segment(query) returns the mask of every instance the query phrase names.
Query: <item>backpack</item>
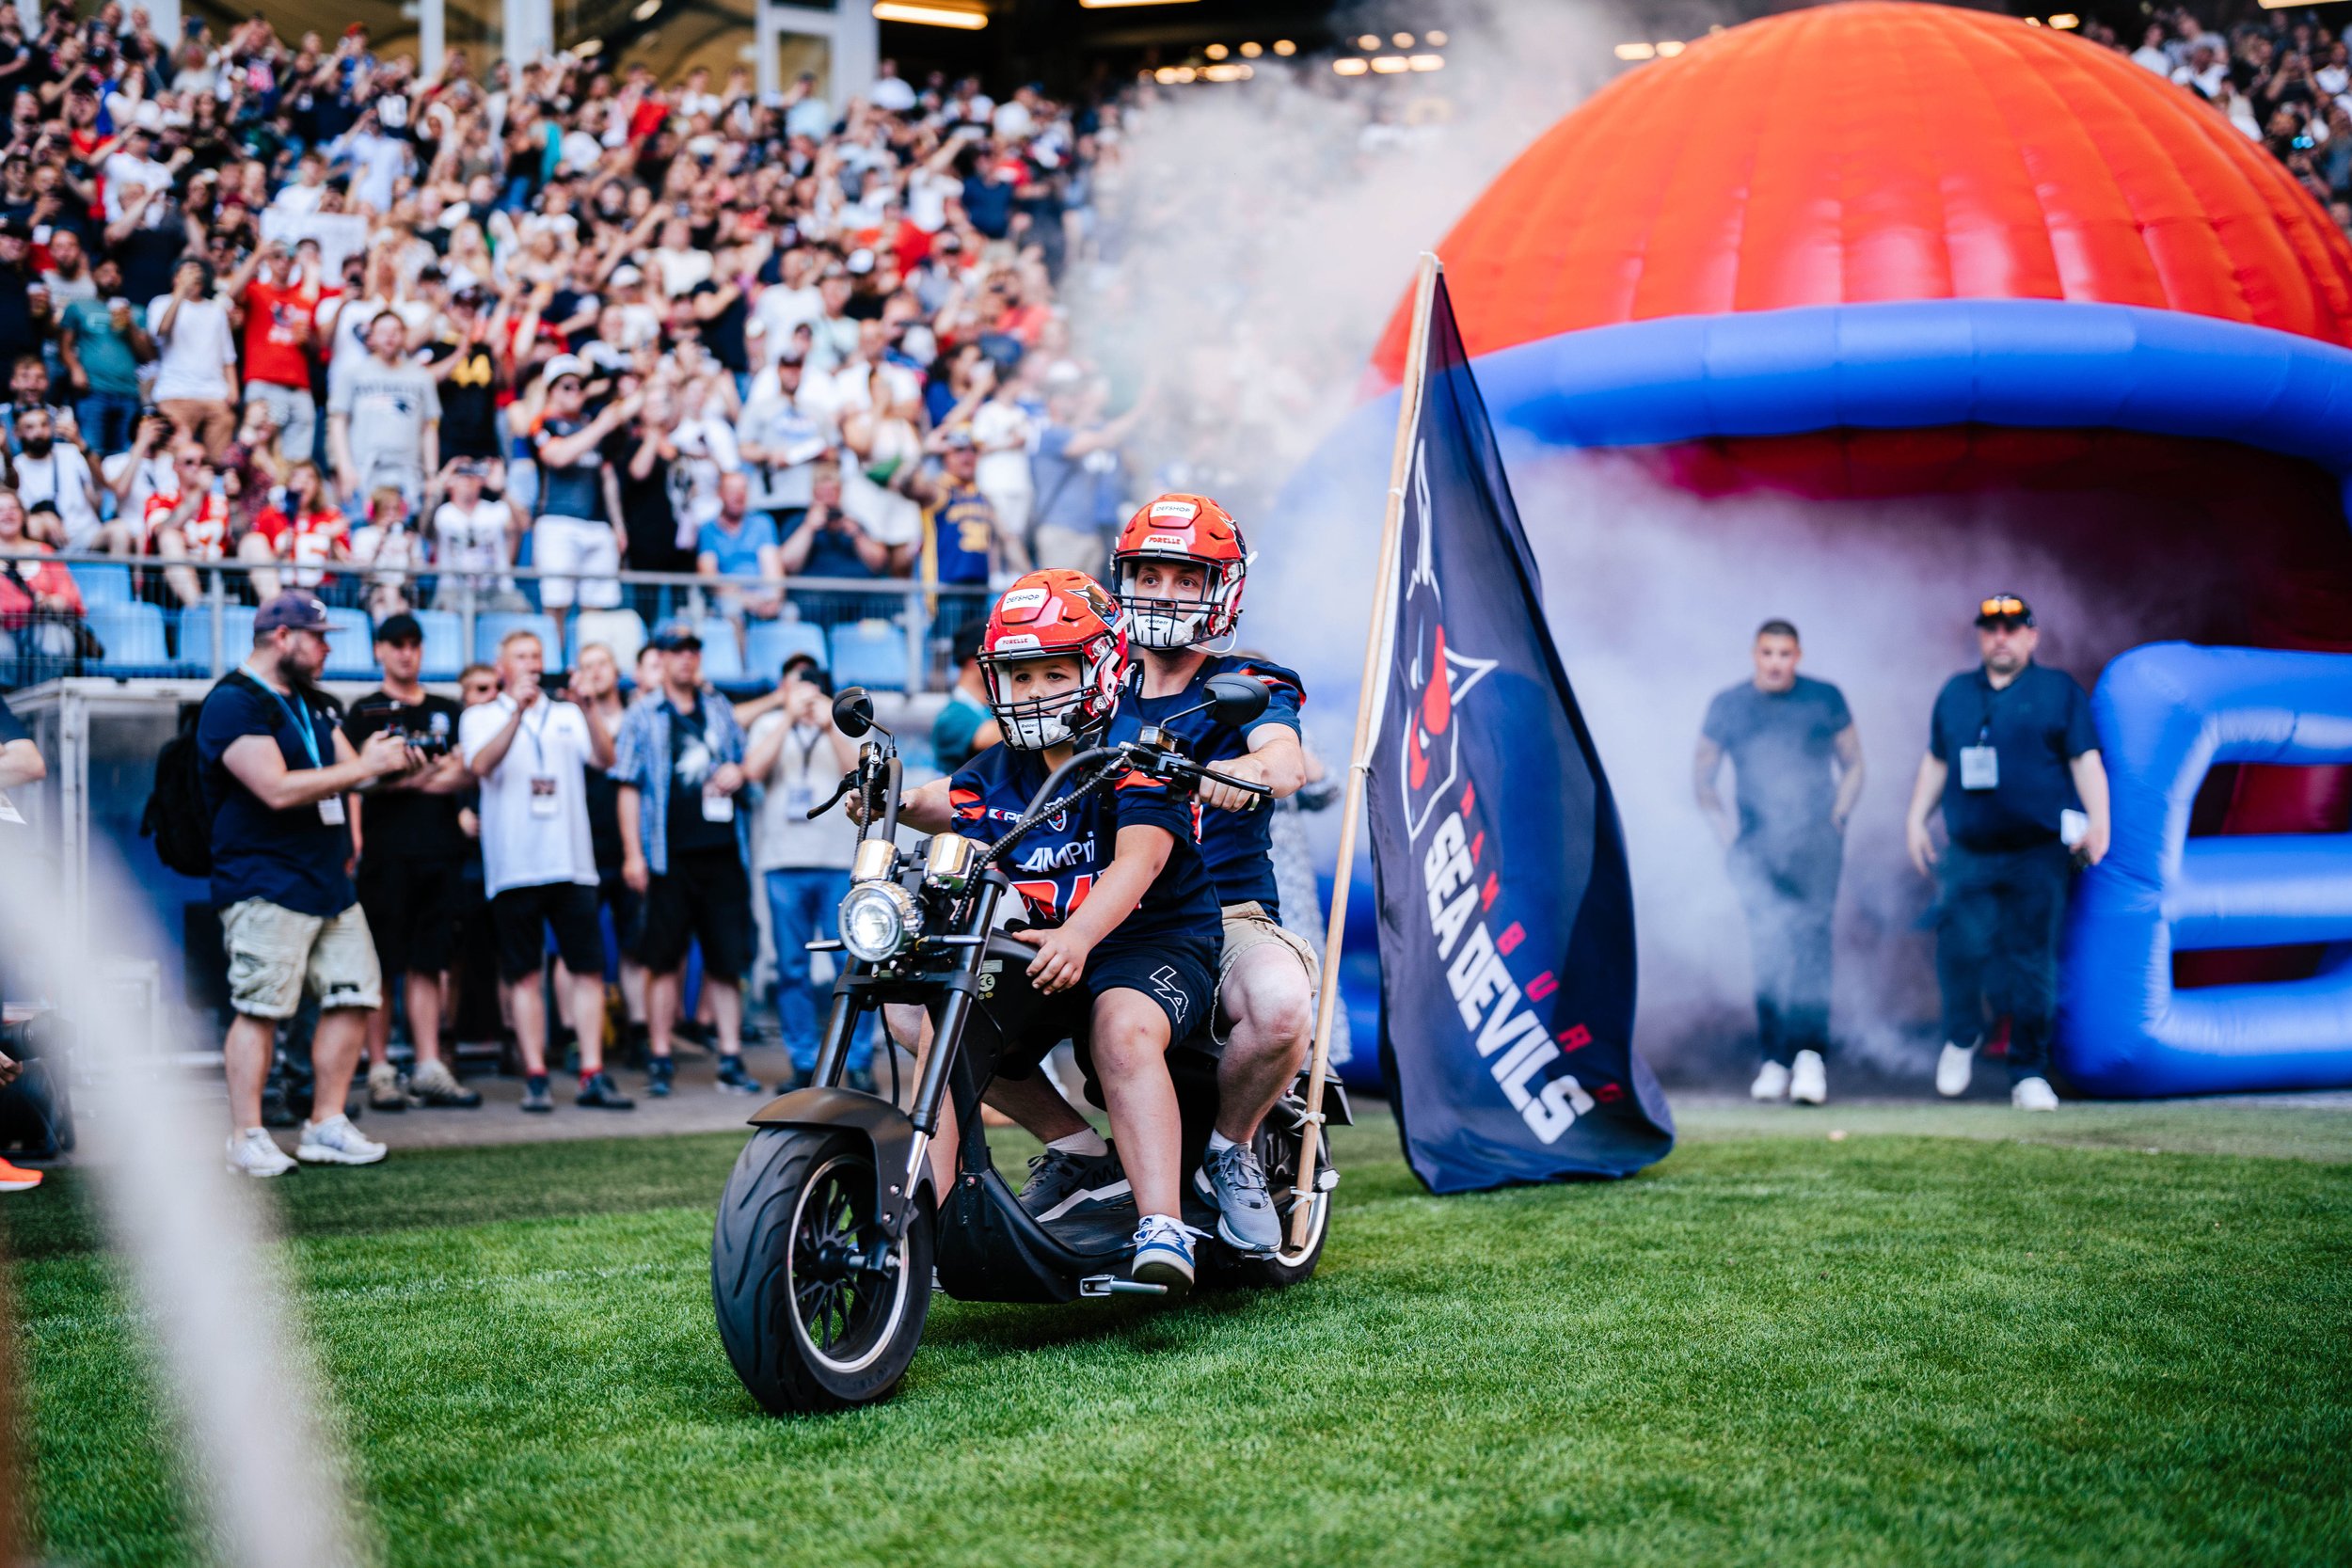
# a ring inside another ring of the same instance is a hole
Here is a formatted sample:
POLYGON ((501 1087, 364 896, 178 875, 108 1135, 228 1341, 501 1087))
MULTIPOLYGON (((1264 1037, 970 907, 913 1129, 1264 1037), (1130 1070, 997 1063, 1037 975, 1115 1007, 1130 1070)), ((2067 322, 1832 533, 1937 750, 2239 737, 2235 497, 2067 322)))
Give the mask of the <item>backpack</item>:
MULTIPOLYGON (((141 817, 140 835, 154 838, 158 859, 170 870, 191 878, 207 878, 212 870, 212 814, 205 798, 197 737, 202 705, 183 716, 177 733, 159 752, 154 783, 141 817)), ((247 677, 232 672, 213 688, 247 677)))

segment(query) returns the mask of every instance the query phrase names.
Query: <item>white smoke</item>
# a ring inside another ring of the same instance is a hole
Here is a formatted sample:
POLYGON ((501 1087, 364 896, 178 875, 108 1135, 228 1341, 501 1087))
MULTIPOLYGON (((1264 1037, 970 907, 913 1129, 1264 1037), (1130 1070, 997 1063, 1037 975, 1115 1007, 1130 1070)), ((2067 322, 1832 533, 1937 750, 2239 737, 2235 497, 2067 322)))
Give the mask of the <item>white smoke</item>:
MULTIPOLYGON (((1976 658, 1967 612, 1979 594, 2016 589, 2033 599, 2045 628, 2042 657, 2089 683, 2107 656, 2147 637, 2205 631, 2222 584, 2163 546, 2107 559, 2097 543, 2140 526, 2090 498, 1992 496, 1824 503, 1763 493, 1709 499, 1661 480, 1634 457, 1532 452, 1503 430, 1514 492, 1543 570, 1553 631, 1609 769, 1629 841, 1642 961, 1639 1044, 1678 1078, 1742 1070, 1755 1025, 1745 928, 1718 846, 1692 799, 1691 757, 1708 698, 1747 676, 1752 630, 1767 617, 1793 619, 1804 632, 1805 673, 1840 685, 1856 717, 1870 774, 1848 839, 1832 1024, 1843 1051, 1897 1072, 1921 1069, 1936 1012, 1927 886, 1906 861, 1901 822, 1939 684, 1976 658)), ((1115 281, 1078 309, 1081 346, 1108 362, 1147 366, 1165 394, 1149 430, 1155 459, 1180 458, 1231 488, 1258 547, 1242 639, 1307 672, 1315 733, 1336 752, 1352 717, 1389 451, 1385 435, 1359 450, 1342 493, 1301 496, 1279 516, 1270 499, 1359 402, 1363 369, 1424 247, 1430 248, 1511 157, 1617 69, 1610 46, 1631 33, 1597 8, 1503 4, 1452 13, 1447 69, 1422 81, 1343 79, 1321 61, 1236 86, 1167 90, 1127 124, 1115 281)))

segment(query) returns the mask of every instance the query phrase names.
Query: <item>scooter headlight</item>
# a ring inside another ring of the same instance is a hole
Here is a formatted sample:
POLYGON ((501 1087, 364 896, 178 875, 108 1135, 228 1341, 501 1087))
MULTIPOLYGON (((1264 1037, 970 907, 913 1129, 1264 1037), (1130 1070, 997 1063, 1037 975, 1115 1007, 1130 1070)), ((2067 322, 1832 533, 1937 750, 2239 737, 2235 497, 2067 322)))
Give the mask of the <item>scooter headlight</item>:
POLYGON ((882 963, 898 953, 920 933, 920 913, 912 896, 901 887, 892 882, 859 883, 847 895, 838 909, 838 927, 844 946, 855 958, 867 963, 882 963))

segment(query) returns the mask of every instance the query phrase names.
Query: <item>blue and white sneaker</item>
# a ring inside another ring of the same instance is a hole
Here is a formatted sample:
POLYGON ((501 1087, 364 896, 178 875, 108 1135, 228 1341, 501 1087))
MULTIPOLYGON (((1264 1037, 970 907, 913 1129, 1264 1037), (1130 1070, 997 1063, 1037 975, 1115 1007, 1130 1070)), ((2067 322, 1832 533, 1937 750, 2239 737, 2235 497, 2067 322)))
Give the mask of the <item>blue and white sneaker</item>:
POLYGON ((1139 1282, 1161 1285, 1170 1295, 1181 1294, 1192 1286, 1196 1275, 1190 1229, 1176 1219, 1163 1214, 1145 1215, 1135 1236, 1131 1277, 1139 1282))

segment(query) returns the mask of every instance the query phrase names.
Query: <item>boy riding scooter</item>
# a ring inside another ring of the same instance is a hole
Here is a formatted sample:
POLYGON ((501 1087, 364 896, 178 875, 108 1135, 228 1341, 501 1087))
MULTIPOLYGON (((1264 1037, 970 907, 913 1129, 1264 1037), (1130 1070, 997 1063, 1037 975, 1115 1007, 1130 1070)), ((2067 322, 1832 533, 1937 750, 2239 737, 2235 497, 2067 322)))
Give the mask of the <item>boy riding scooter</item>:
MULTIPOLYGON (((1064 1037, 1084 1042, 1102 1089, 1139 1216, 1131 1276, 1178 1292, 1194 1283, 1194 1248, 1181 1217, 1181 1123, 1165 1053, 1200 1025, 1214 1001, 1220 930, 1217 899, 1197 845, 1194 804, 1157 781, 1133 772, 1057 814, 1025 838, 1010 869, 1029 919, 1009 933, 1038 952, 1025 973, 1006 969, 981 995, 976 1023, 997 1036, 1000 1054, 991 1103, 1027 1110, 1042 1054, 1064 1037)), ((1079 571, 1053 569, 1025 575, 1000 598, 988 623, 979 657, 1003 742, 978 753, 951 778, 906 794, 898 821, 925 832, 953 832, 986 845, 1016 821, 1051 771, 1111 731, 1127 648, 1119 607, 1096 581, 1079 571)), ((1046 1086, 1043 1094, 1091 1141, 1092 1131, 1046 1086)))

